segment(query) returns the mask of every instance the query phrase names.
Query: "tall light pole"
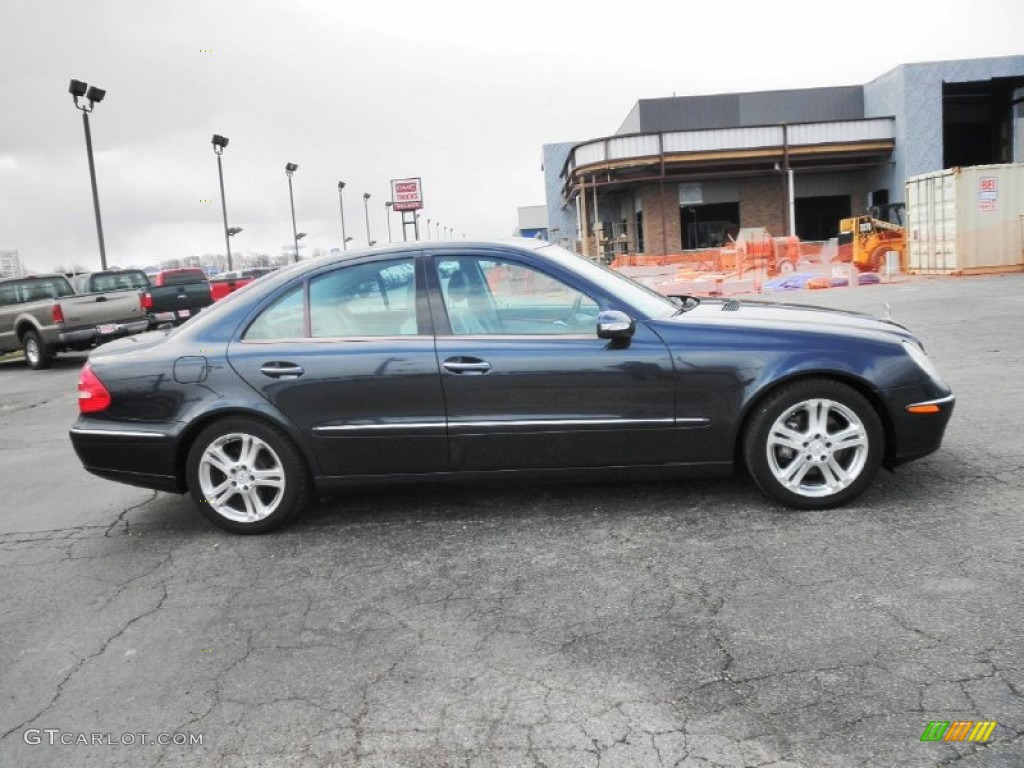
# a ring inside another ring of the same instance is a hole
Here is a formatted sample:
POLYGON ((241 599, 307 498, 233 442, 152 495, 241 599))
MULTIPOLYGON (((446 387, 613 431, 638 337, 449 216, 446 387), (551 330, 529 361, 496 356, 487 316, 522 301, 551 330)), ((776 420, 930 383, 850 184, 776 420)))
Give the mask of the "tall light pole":
POLYGON ((431 236, 431 218, 427 216, 426 222, 427 220, 426 233, 426 239, 429 240, 431 236))
POLYGON ((339 202, 341 218, 341 223, 343 246, 343 250, 347 250, 347 243, 349 240, 346 235, 344 211, 343 198, 343 190, 345 186, 345 181, 339 181, 338 184, 339 198, 339 202))
MULTIPOLYGON (((242 231, 242 226, 228 226, 227 229, 227 238, 233 238, 237 234, 242 231)), ((229 249, 227 252, 227 268, 229 272, 231 269, 231 253, 229 249)))
POLYGON ((231 234, 228 226, 228 222, 226 210, 226 202, 221 157, 225 148, 229 144, 229 139, 223 136, 215 134, 212 138, 212 143, 217 159, 221 198, 222 202, 222 211, 227 255, 228 271, 232 271, 233 267, 230 243, 230 238, 231 234))
POLYGON ((387 224, 388 238, 388 243, 391 244, 392 242, 392 234, 390 222, 390 216, 393 204, 393 201, 385 201, 385 211, 387 224))
POLYGON ((299 168, 296 164, 288 162, 285 169, 288 180, 293 228, 294 256, 294 262, 299 261, 298 235, 296 225, 292 180, 293 173, 299 168))
POLYGON ((420 237, 419 232, 419 224, 421 216, 417 211, 414 216, 414 230, 415 240, 419 241, 420 237))
POLYGON ((370 229, 370 223, 368 209, 368 201, 371 197, 371 193, 364 193, 363 196, 366 227, 366 233, 368 246, 372 246, 374 243, 371 238, 370 229))
POLYGON ((83 82, 72 79, 69 88, 69 92, 73 97, 74 105, 82 112, 94 208, 101 262, 101 269, 105 271, 107 266, 98 195, 95 168, 92 147, 90 126, 88 117, 95 105, 101 102, 105 96, 105 90, 90 86, 83 82), (84 96, 88 102, 88 106, 79 103, 79 98, 84 96))
POLYGON ((436 232, 437 239, 440 240, 441 238, 441 226, 440 222, 435 222, 436 232))

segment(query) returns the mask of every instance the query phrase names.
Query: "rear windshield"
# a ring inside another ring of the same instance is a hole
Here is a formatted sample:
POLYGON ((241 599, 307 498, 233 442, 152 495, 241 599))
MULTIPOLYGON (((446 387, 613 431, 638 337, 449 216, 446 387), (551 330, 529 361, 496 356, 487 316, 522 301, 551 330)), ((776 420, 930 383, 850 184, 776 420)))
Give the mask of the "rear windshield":
POLYGON ((89 277, 89 291, 94 292, 100 292, 143 289, 149 286, 148 280, 142 271, 121 271, 117 272, 97 273, 89 277))
POLYGON ((204 283, 208 282, 207 277, 203 271, 199 269, 185 269, 166 272, 162 275, 162 285, 179 285, 197 283, 204 283))
POLYGON ((48 277, 29 278, 0 284, 0 306, 31 302, 73 296, 74 292, 68 280, 61 276, 46 276, 48 277))

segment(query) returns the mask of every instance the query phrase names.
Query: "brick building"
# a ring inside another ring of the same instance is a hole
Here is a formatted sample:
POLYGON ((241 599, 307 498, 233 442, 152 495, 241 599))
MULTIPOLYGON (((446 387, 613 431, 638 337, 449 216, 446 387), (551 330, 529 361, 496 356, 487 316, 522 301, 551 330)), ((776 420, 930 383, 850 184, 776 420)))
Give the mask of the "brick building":
POLYGON ((721 245, 741 227, 765 227, 774 235, 792 233, 810 241, 835 237, 839 219, 869 211, 882 218, 899 221, 906 177, 950 167, 1024 161, 1024 56, 899 65, 866 85, 639 100, 614 134, 584 141, 544 145, 544 164, 548 231, 561 234, 555 238, 591 256, 628 252, 660 254, 721 245))

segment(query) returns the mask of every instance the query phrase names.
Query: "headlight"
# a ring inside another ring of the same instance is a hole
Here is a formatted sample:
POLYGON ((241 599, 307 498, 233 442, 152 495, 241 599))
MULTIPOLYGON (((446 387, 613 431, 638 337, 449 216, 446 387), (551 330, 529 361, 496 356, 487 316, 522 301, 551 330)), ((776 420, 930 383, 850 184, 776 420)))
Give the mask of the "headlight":
POLYGON ((945 388, 946 386, 934 364, 923 350, 917 344, 903 339, 903 345, 908 354, 921 369, 930 377, 945 388))

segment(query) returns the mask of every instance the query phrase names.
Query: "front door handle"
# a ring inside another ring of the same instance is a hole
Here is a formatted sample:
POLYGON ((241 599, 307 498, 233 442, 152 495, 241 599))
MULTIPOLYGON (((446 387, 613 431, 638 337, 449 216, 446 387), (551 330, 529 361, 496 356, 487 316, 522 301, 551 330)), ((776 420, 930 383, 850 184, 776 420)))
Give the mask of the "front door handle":
POLYGON ((286 362, 275 362, 265 363, 259 370, 264 375, 273 378, 296 378, 304 374, 304 369, 300 366, 286 362))
POLYGON ((444 361, 442 365, 446 370, 452 373, 459 374, 467 373, 474 374, 485 374, 492 368, 489 362, 473 357, 453 357, 444 361))

